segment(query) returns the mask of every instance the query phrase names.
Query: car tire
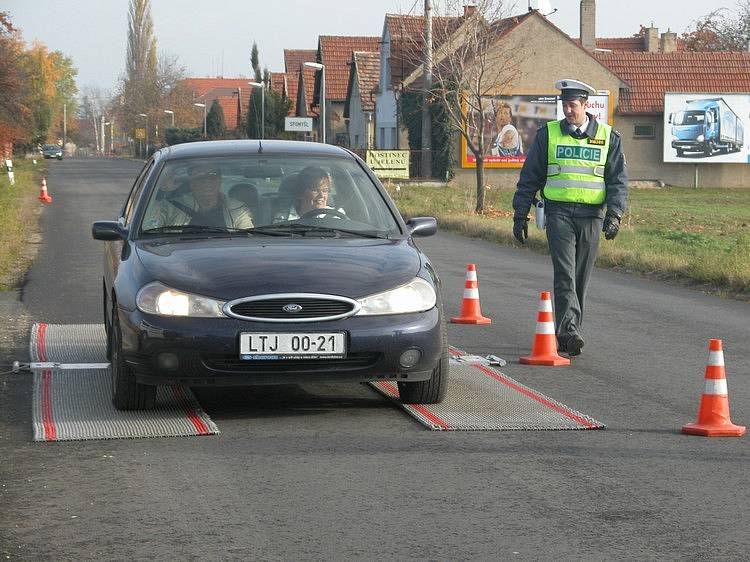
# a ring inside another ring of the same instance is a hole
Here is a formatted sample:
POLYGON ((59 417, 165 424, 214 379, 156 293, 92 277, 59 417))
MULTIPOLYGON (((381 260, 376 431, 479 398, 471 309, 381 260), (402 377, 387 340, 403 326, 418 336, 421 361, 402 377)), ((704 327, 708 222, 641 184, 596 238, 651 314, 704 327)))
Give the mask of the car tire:
POLYGON ((115 304, 113 304, 112 321, 109 338, 112 358, 111 363, 112 397, 113 405, 119 410, 152 410, 155 406, 157 386, 137 383, 131 368, 127 364, 122 355, 122 335, 115 304))
POLYGON ((678 157, 682 157, 684 154, 684 150, 680 148, 677 148, 676 151, 678 157))
POLYGON ((412 382, 398 381, 397 385, 401 402, 409 404, 430 404, 439 403, 443 401, 445 397, 448 385, 450 367, 446 324, 444 318, 441 318, 442 352, 438 363, 434 369, 432 375, 429 380, 412 382))
POLYGON ((103 288, 102 307, 105 335, 105 354, 108 361, 112 360, 111 351, 112 348, 111 343, 111 335, 110 337, 111 329, 109 319, 107 313, 109 309, 107 295, 106 286, 103 279, 102 288, 103 288))

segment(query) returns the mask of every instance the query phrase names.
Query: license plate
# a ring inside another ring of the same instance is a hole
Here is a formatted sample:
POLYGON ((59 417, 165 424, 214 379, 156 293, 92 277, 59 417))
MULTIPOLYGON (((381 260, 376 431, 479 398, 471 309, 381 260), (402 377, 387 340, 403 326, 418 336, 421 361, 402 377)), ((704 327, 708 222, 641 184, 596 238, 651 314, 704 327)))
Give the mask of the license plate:
POLYGON ((323 358, 344 358, 346 353, 346 340, 344 332, 336 332, 332 333, 240 333, 240 358, 246 360, 316 359, 323 358))

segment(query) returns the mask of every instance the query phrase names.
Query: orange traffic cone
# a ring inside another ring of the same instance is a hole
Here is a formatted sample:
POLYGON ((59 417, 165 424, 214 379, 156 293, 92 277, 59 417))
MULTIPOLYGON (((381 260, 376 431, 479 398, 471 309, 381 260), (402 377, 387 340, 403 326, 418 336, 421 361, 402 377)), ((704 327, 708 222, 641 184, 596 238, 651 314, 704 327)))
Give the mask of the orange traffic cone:
POLYGON ((709 339, 709 358, 705 373, 705 383, 699 408, 697 422, 683 426, 682 433, 703 436, 741 436, 745 434, 746 427, 732 424, 730 417, 722 343, 721 339, 709 339))
POLYGON ((570 365, 570 360, 561 356, 557 352, 557 340, 555 332, 555 326, 550 292, 541 292, 540 297, 535 334, 532 348, 531 355, 519 358, 521 363, 532 365, 561 366, 570 365))
POLYGON ((51 196, 50 197, 47 190, 46 179, 42 178, 41 188, 40 190, 39 201, 48 204, 52 203, 53 200, 51 196))
POLYGON ((490 324, 492 319, 482 316, 479 298, 477 275, 475 264, 468 264, 467 267, 465 286, 460 316, 451 318, 451 323, 468 324, 490 324))

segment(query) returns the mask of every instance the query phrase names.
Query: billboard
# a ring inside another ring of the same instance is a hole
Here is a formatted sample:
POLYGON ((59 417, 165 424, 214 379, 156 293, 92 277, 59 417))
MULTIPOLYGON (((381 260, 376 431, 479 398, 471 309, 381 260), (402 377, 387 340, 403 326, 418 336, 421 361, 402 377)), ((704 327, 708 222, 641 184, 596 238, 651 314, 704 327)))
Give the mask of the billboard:
POLYGON ((663 161, 671 163, 750 163, 750 154, 746 132, 750 132, 750 94, 694 93, 665 93, 664 106, 664 124, 663 161))
MULTIPOLYGON (((475 138, 482 133, 485 149, 485 168, 522 168, 526 155, 536 135, 537 130, 551 120, 558 120, 564 118, 561 102, 556 94, 534 94, 530 95, 492 96, 482 97, 482 112, 474 111, 467 119, 470 137, 475 138)), ((603 91, 590 97, 587 103, 587 111, 606 123, 612 123, 612 105, 609 92, 603 91)), ((461 152, 462 168, 476 168, 476 159, 468 147, 466 139, 462 137, 461 152)))

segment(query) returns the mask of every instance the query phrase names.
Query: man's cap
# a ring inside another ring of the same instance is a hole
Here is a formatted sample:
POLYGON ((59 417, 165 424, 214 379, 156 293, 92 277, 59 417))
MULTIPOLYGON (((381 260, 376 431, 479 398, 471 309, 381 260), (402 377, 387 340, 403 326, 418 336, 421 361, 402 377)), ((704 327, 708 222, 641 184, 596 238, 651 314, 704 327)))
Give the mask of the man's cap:
POLYGON ((193 178, 194 177, 210 175, 215 176, 221 176, 220 170, 218 165, 206 163, 198 164, 188 167, 188 173, 189 177, 193 178))
POLYGON ((586 100, 591 95, 595 94, 596 90, 586 83, 572 79, 562 79, 555 82, 555 87, 561 91, 560 97, 564 101, 576 99, 581 99, 586 100))

